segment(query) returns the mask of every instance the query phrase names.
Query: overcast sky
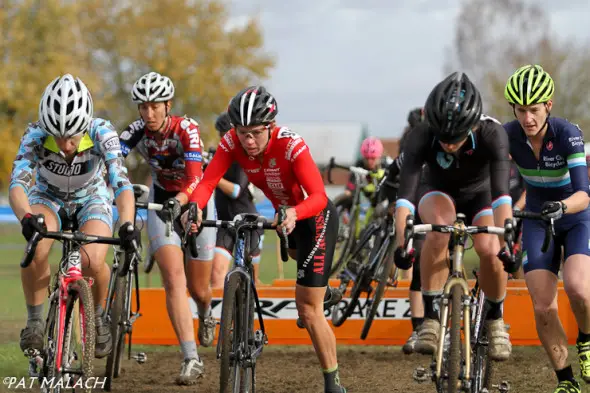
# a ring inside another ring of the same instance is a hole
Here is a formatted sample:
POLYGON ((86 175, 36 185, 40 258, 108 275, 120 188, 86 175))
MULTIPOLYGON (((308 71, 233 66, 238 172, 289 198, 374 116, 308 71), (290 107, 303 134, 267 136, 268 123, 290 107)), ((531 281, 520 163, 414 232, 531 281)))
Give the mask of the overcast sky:
MULTIPOLYGON (((231 23, 240 24, 247 15, 258 15, 263 29, 266 50, 276 57, 276 65, 265 85, 276 96, 279 107, 279 122, 284 125, 293 122, 350 121, 368 123, 371 134, 388 137, 398 136, 404 126, 408 109, 423 104, 429 92, 443 76, 444 51, 449 48, 454 36, 455 21, 462 0, 230 0, 232 16, 231 23)), ((577 40, 590 42, 590 2, 586 0, 538 0, 539 4, 547 7, 552 29, 561 37, 571 37, 577 40)))

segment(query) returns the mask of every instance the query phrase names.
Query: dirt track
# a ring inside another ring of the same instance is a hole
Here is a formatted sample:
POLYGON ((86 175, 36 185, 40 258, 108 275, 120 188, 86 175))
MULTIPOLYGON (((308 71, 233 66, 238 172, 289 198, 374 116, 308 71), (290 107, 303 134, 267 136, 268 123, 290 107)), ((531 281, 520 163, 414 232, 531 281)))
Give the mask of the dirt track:
MULTIPOLYGON (((350 393, 408 392, 434 392, 434 385, 430 383, 418 384, 412 380, 412 370, 419 365, 428 366, 430 358, 417 355, 404 356, 398 348, 376 347, 357 347, 339 348, 339 361, 341 372, 341 381, 350 393)), ((201 355, 206 363, 206 375, 195 385, 188 387, 179 387, 174 384, 174 379, 179 370, 181 357, 180 353, 168 352, 148 353, 148 361, 143 365, 125 361, 124 366, 124 374, 114 383, 113 392, 190 392, 209 393, 218 392, 219 365, 211 350, 201 351, 201 355)), ((323 380, 312 348, 306 347, 267 347, 259 360, 257 371, 257 393, 323 392, 323 380)), ((535 393, 552 392, 556 385, 556 379, 541 348, 515 348, 512 360, 499 365, 495 374, 495 382, 508 379, 513 393, 535 393)), ((574 352, 570 350, 570 357, 574 365, 575 374, 579 375, 574 352)), ((102 368, 101 363, 96 365, 97 375, 102 368)))

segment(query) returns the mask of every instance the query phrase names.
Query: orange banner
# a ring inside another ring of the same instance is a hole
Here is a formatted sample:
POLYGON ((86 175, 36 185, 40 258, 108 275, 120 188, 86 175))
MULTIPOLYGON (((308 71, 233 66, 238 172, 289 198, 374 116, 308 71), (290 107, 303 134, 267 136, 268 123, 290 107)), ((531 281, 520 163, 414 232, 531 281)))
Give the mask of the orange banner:
MULTIPOLYGON (((401 282, 398 288, 391 288, 386 291, 377 316, 373 322, 370 332, 366 340, 360 340, 360 334, 364 321, 365 311, 365 299, 361 298, 360 304, 348 320, 338 328, 333 327, 338 343, 343 344, 386 345, 403 345, 411 331, 408 294, 408 282, 401 282)), ((259 289, 259 294, 267 336, 270 344, 312 344, 305 329, 299 329, 296 325, 297 314, 294 296, 294 280, 276 280, 271 287, 263 287, 259 289)), ((166 311, 164 290, 161 288, 141 289, 141 316, 133 326, 133 343, 164 345, 177 345, 178 343, 166 311)), ((510 280, 504 305, 504 314, 505 322, 510 325, 510 334, 513 345, 539 345, 531 300, 523 280, 510 280)), ((561 283, 558 292, 558 304, 559 314, 570 344, 574 344, 578 333, 577 325, 561 283)), ((212 309, 213 315, 219 319, 221 311, 222 290, 215 290, 213 294, 212 309)), ((189 298, 192 313, 195 321, 195 336, 198 326, 196 306, 193 300, 189 298)), ((331 285, 338 285, 335 280, 331 285)), ((327 316, 330 322, 329 310, 327 316)))

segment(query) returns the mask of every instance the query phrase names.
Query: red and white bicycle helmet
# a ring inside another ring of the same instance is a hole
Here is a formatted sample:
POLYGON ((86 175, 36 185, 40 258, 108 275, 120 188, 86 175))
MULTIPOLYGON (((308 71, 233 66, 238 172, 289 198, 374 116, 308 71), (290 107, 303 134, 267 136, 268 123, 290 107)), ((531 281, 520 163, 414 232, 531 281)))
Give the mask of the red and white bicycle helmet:
POLYGON ((362 142, 361 147, 361 154, 364 158, 368 159, 373 158, 380 158, 383 154, 384 149, 382 143, 379 138, 372 137, 368 137, 362 142))

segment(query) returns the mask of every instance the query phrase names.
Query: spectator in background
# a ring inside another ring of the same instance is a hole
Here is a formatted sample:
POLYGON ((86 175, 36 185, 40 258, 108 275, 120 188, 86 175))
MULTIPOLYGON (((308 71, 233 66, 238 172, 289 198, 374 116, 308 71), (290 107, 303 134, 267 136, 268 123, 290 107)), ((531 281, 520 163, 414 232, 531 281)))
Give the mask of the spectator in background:
MULTIPOLYGON (((234 162, 219 183, 215 192, 215 197, 218 220, 232 220, 238 213, 257 213, 256 207, 253 202, 253 197, 248 188, 248 179, 238 163, 234 162)), ((211 280, 211 287, 216 288, 223 288, 225 277, 228 271, 234 247, 234 239, 227 229, 218 228, 211 280)), ((265 231, 261 230, 252 234, 251 240, 258 243, 257 247, 252 244, 248 247, 256 252, 252 257, 255 282, 257 286, 265 285, 259 280, 259 263, 265 231)), ((215 126, 219 134, 220 138, 233 127, 226 111, 217 118, 215 126)))

